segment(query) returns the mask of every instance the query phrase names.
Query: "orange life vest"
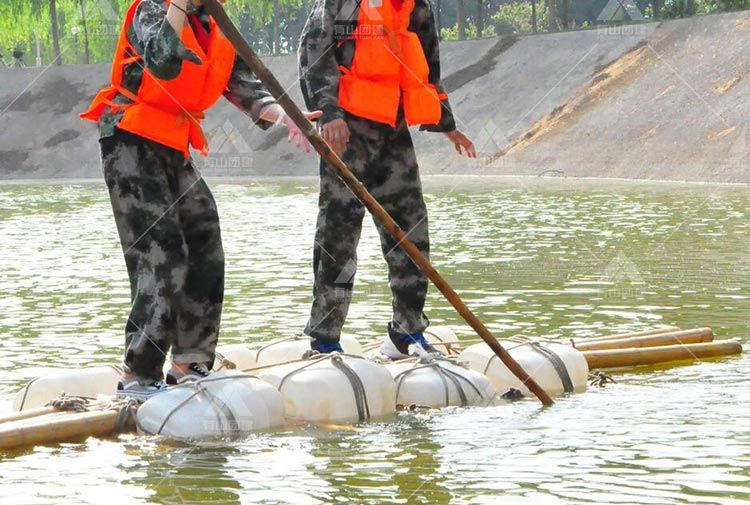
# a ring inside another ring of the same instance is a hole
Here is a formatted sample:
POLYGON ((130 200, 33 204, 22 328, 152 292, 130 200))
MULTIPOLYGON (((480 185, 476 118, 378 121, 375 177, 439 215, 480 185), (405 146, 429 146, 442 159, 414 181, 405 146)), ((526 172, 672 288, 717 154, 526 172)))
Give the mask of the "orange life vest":
POLYGON ((145 68, 138 92, 134 94, 122 86, 124 66, 142 60, 128 40, 127 34, 141 0, 135 0, 128 10, 119 38, 114 57, 111 75, 111 85, 101 90, 94 99, 88 111, 80 115, 82 119, 97 122, 107 106, 114 111, 125 110, 117 127, 180 151, 189 157, 189 145, 198 150, 205 156, 208 152, 208 145, 200 125, 205 111, 216 103, 226 89, 234 63, 235 51, 232 45, 224 36, 212 18, 210 24, 208 51, 202 49, 188 21, 182 31, 181 39, 186 48, 191 50, 202 59, 201 65, 184 60, 179 76, 171 80, 159 80, 145 68), (132 100, 133 104, 119 104, 112 101, 118 93, 132 100))
POLYGON ((338 95, 339 105, 354 115, 394 126, 397 118, 399 103, 403 103, 404 114, 408 125, 425 124, 437 124, 441 117, 441 99, 446 99, 446 95, 438 94, 436 87, 428 82, 429 69, 422 46, 417 34, 407 30, 415 0, 404 0, 399 7, 394 5, 394 0, 361 0, 357 26, 352 35, 355 45, 353 60, 350 68, 340 67, 341 72, 338 95))

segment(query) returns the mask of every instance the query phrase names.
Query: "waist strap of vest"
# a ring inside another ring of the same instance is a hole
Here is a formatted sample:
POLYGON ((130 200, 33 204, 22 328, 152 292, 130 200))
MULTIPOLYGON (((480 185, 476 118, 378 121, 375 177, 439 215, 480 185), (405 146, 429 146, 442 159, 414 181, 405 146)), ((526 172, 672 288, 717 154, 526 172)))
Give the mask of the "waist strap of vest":
POLYGON ((190 111, 184 108, 178 109, 173 109, 162 105, 144 101, 137 95, 121 86, 112 86, 120 94, 132 102, 130 103, 119 103, 106 99, 102 101, 110 106, 113 110, 124 110, 133 105, 140 103, 174 114, 178 117, 178 125, 185 121, 190 121, 195 126, 198 137, 199 146, 192 146, 200 149, 202 154, 206 154, 208 152, 206 147, 208 142, 201 126, 201 122, 205 117, 204 111, 190 111))

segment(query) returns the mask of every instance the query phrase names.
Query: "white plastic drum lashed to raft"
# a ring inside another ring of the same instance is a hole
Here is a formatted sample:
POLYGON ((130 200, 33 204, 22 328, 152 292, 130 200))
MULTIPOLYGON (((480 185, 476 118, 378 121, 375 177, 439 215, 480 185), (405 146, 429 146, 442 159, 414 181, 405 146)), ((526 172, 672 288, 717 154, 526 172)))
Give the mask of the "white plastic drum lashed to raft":
POLYGON ((19 411, 26 410, 45 406, 51 401, 59 397, 63 392, 71 396, 78 396, 94 398, 100 395, 112 395, 116 391, 117 385, 122 373, 122 369, 114 365, 104 365, 77 370, 64 370, 52 372, 32 380, 17 393, 13 403, 13 411, 19 411))
MULTIPOLYGON (((589 370, 587 362, 583 354, 571 346, 551 343, 505 341, 500 343, 529 375, 549 394, 558 395, 568 392, 582 392, 586 390, 589 370)), ((458 357, 458 362, 465 362, 474 370, 484 374, 490 379, 498 392, 502 395, 512 388, 519 390, 526 396, 533 396, 530 392, 500 360, 486 344, 480 343, 466 348, 458 357)))
POLYGON ((439 351, 448 356, 458 355, 460 352, 460 346, 457 335, 455 333, 450 327, 444 326, 430 326, 423 333, 426 339, 439 351))
POLYGON ((258 375, 278 389, 284 399, 286 415, 290 420, 316 423, 337 422, 343 423, 363 421, 392 414, 396 411, 396 387, 390 372, 383 366, 358 356, 343 355, 338 353, 314 356, 310 359, 257 370, 258 375))
MULTIPOLYGON (((311 350, 310 343, 312 338, 303 336, 272 341, 261 346, 251 346, 244 344, 237 344, 217 347, 217 359, 213 369, 218 370, 225 369, 228 361, 234 364, 238 370, 248 370, 260 366, 274 365, 302 359, 305 354, 311 350)), ((356 338, 348 335, 342 335, 340 342, 345 354, 356 355, 362 355, 362 349, 356 338)))
POLYGON ((484 406, 493 405, 497 394, 495 388, 487 377, 478 372, 444 358, 436 358, 428 356, 422 359, 407 359, 384 365, 395 379, 397 391, 397 404, 403 406, 414 405, 433 408, 439 408, 449 406, 484 406))
POLYGON ((215 373, 198 381, 168 388, 165 392, 157 394, 145 402, 137 411, 137 424, 139 432, 154 435, 161 435, 178 440, 195 440, 242 436, 254 431, 272 428, 284 424, 284 402, 278 391, 272 386, 256 377, 232 370, 215 373))

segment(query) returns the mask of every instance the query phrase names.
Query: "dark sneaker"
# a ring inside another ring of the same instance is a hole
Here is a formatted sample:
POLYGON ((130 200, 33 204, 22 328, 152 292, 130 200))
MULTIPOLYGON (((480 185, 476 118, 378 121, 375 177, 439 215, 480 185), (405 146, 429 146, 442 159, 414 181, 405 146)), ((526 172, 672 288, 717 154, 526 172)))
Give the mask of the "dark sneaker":
POLYGON ((321 354, 329 354, 335 352, 344 353, 343 349, 338 341, 332 342, 323 342, 317 339, 313 338, 311 341, 311 349, 321 354))
POLYGON ((166 375, 166 383, 169 385, 178 385, 199 380, 208 376, 210 372, 206 363, 191 363, 186 370, 179 370, 173 366, 166 375))
POLYGON ((135 376, 129 376, 127 377, 122 377, 118 383, 116 395, 119 398, 124 398, 133 399, 140 402, 144 402, 154 395, 166 390, 166 384, 162 381, 157 381, 143 385, 135 376))
POLYGON ((388 334, 385 338, 380 350, 380 353, 393 360, 405 359, 414 356, 421 356, 427 354, 434 354, 441 355, 443 354, 430 344, 421 332, 411 334, 397 333, 390 322, 388 328, 388 334))

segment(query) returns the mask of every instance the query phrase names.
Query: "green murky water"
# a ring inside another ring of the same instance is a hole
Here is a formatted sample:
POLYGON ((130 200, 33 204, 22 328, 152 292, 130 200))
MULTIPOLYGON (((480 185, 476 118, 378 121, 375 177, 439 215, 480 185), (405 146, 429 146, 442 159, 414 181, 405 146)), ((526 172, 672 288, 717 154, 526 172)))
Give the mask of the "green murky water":
MULTIPOLYGON (((42 448, 12 457, 0 456, 0 501, 7 503, 466 503, 701 503, 733 504, 750 502, 750 357, 746 356, 685 367, 622 372, 617 385, 560 400, 555 408, 544 410, 532 401, 494 408, 455 410, 399 417, 395 422, 365 424, 352 429, 296 429, 211 447, 174 446, 135 436, 42 448)), ((687 327, 711 325, 720 337, 737 337, 747 344, 750 298, 750 189, 697 186, 465 178, 426 180, 435 263, 497 334, 549 335, 562 340, 669 324, 687 327)), ((19 387, 45 367, 76 367, 118 361, 129 295, 124 266, 103 185, 0 187, 0 364, 0 402, 7 404, 19 387)), ((316 205, 316 181, 267 181, 213 185, 222 215, 228 266, 223 342, 239 342, 291 335, 302 328, 310 299, 310 257, 316 205)), ((374 229, 368 222, 360 247, 360 271, 348 331, 374 339, 390 316, 385 271, 374 229)), ((433 323, 456 325, 462 335, 471 336, 434 289, 428 302, 433 323)))

